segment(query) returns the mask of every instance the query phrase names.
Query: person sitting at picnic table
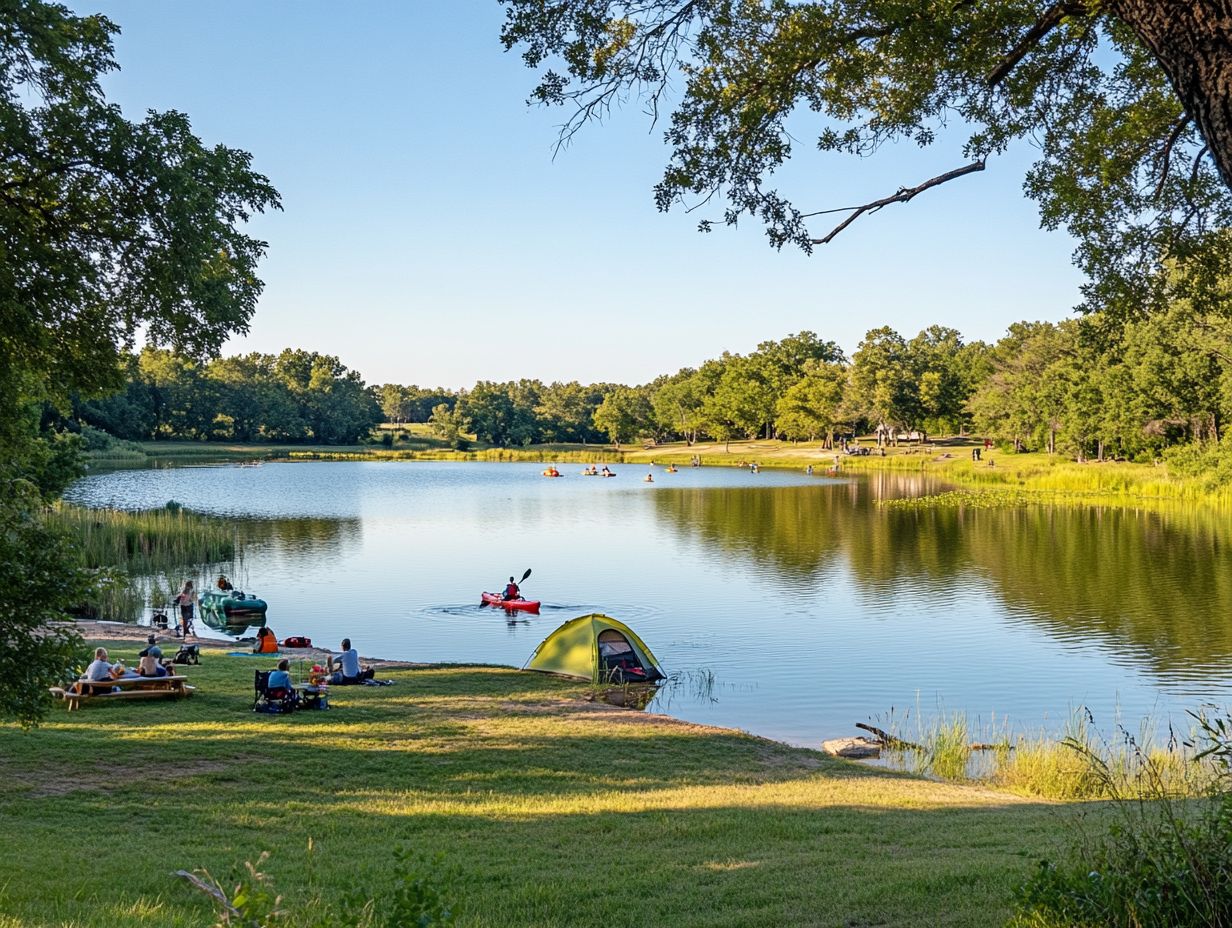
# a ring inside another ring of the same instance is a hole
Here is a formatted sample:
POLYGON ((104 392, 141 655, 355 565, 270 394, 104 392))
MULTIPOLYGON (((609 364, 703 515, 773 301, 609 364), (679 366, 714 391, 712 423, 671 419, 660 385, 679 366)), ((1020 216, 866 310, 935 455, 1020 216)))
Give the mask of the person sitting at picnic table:
POLYGON ((94 659, 88 666, 83 676, 76 686, 77 690, 85 695, 98 695, 110 692, 112 688, 111 681, 113 679, 112 666, 108 659, 108 652, 104 647, 98 647, 94 653, 94 659))
POLYGON ((143 677, 162 677, 170 674, 169 669, 161 663, 152 652, 158 648, 154 647, 145 649, 139 652, 139 660, 137 674, 143 677))
POLYGON ((269 689, 277 689, 281 688, 290 691, 292 688, 292 682, 289 670, 289 660, 285 658, 279 661, 276 670, 272 671, 269 675, 267 683, 269 689))
POLYGON ((258 630, 256 641, 253 648, 253 653, 277 653, 279 648, 277 639, 272 630, 267 627, 263 627, 258 630))
POLYGON ((374 677, 374 670, 370 668, 361 668, 358 652, 352 646, 349 638, 344 638, 341 643, 341 653, 336 657, 331 655, 329 659, 329 666, 331 670, 338 669, 332 674, 331 681, 334 685, 354 685, 374 677))

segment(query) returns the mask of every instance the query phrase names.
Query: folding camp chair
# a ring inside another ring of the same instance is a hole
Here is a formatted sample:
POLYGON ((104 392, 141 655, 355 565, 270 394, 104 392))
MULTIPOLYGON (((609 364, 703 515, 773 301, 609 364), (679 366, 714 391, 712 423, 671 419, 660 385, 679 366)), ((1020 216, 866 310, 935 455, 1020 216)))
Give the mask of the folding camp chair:
POLYGON ((272 671, 266 670, 255 670, 254 675, 254 693, 253 712, 280 713, 289 713, 295 709, 298 701, 298 695, 292 687, 269 687, 269 677, 272 671))

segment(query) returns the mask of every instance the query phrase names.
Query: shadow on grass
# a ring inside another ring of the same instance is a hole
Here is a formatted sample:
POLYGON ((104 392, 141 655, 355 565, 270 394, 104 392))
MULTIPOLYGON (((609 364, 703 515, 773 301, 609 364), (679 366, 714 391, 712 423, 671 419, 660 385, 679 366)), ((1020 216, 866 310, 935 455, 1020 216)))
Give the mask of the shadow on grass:
POLYGON ((464 925, 681 925, 986 925, 1004 913, 1010 889, 1050 847, 1061 807, 932 783, 902 774, 859 767, 763 739, 583 704, 579 687, 566 681, 508 670, 455 667, 393 672, 394 687, 339 689, 331 696, 335 709, 277 717, 250 713, 252 661, 209 657, 191 672, 202 693, 189 701, 108 706, 62 714, 34 733, 0 728, 0 827, 21 838, 0 851, 0 912, 24 925, 203 926, 210 923, 207 907, 167 876, 173 869, 205 866, 222 875, 233 865, 271 850, 270 870, 291 902, 309 894, 308 840, 316 844, 315 879, 328 894, 385 885, 390 851, 399 844, 446 854, 456 872, 464 925))

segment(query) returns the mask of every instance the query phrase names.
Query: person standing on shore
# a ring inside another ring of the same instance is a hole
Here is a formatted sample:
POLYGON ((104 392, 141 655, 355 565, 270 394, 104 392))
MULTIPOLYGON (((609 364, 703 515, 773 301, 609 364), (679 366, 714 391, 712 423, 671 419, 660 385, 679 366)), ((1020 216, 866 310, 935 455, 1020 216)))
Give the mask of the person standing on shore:
POLYGON ((196 594, 191 580, 186 580, 181 591, 177 596, 175 600, 179 607, 181 636, 186 638, 193 627, 194 609, 196 601, 196 594))

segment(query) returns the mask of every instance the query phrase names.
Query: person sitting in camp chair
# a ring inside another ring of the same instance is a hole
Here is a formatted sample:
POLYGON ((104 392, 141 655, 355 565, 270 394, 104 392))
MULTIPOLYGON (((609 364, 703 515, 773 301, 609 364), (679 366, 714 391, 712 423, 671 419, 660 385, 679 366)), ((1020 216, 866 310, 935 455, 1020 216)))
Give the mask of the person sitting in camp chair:
POLYGON ((293 711, 297 703, 297 694, 291 682, 288 659, 282 659, 275 670, 256 670, 254 676, 254 695, 253 712, 285 713, 293 711))

